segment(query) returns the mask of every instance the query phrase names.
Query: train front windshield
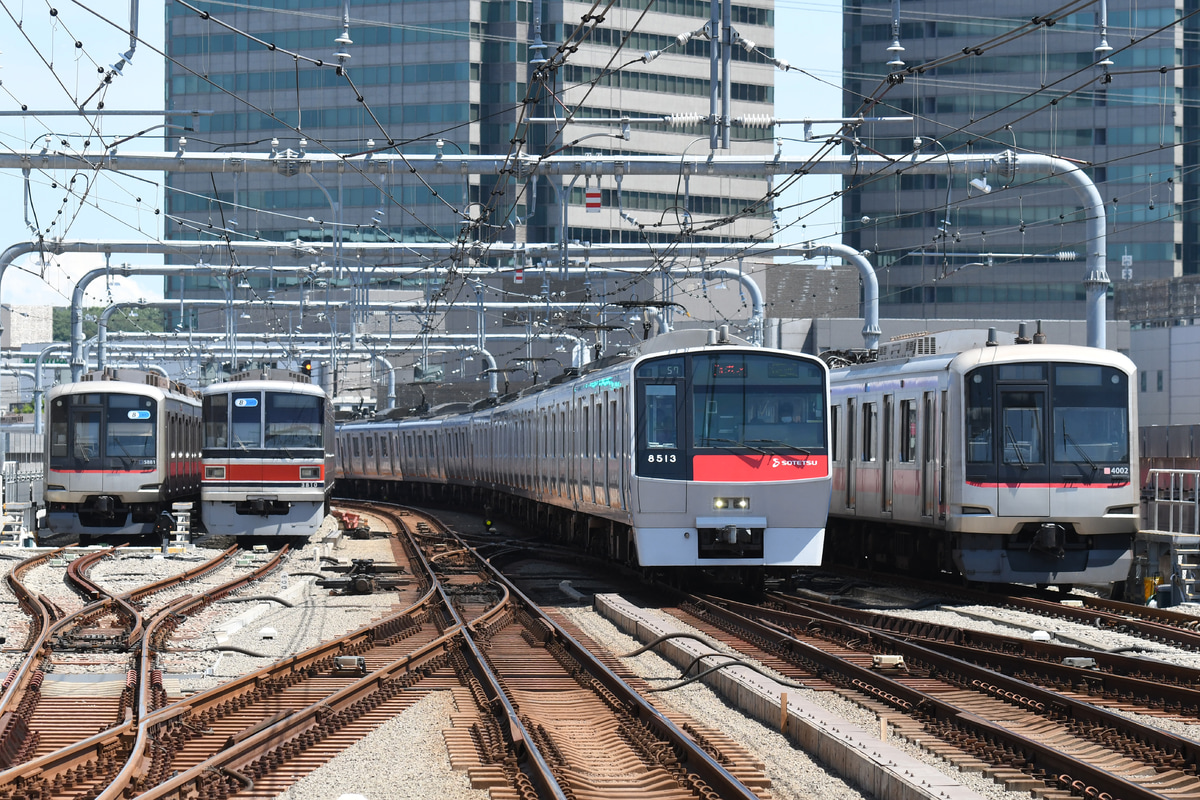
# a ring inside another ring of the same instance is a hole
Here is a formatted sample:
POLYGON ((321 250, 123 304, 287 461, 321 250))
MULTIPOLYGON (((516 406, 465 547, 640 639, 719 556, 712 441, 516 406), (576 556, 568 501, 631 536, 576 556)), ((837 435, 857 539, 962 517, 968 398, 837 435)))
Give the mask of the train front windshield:
POLYGON ((1021 363, 980 367, 966 375, 967 479, 986 480, 1007 476, 1026 480, 1128 482, 1130 447, 1128 377, 1121 370, 1099 365, 1056 363, 1021 363))
POLYGON ((49 424, 50 446, 50 469, 83 471, 152 469, 156 467, 156 434, 157 402, 152 398, 138 395, 97 393, 59 396, 51 403, 49 424))
POLYGON ((826 467, 826 373, 819 363, 780 354, 715 352, 648 360, 639 365, 636 373, 638 402, 637 471, 639 475, 686 480, 791 479, 810 476, 826 467), (773 466, 771 478, 762 471, 773 466))
POLYGON ((205 447, 209 449, 231 449, 235 451, 323 449, 324 398, 318 396, 285 392, 245 391, 210 395, 204 398, 205 447))

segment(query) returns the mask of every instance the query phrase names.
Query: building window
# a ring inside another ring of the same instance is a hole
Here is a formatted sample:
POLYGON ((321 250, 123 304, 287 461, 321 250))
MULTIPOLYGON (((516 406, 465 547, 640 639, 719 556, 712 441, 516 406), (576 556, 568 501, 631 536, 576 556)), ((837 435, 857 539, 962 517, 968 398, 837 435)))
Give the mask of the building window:
POLYGON ((1143 370, 1140 374, 1140 393, 1147 393, 1147 371, 1143 370))
POLYGON ((1158 369, 1156 379, 1156 389, 1159 393, 1163 391, 1163 371, 1158 369))

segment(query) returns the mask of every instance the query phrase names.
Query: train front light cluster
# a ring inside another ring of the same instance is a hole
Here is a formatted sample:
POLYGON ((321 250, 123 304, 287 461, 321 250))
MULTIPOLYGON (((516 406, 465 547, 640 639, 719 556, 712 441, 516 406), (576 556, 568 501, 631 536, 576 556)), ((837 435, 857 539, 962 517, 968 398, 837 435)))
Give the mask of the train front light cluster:
POLYGON ((299 471, 301 480, 319 480, 321 476, 320 474, 321 468, 317 466, 310 466, 308 467, 300 467, 299 471))
POLYGON ((716 510, 732 510, 745 511, 750 509, 750 499, 746 497, 715 497, 713 500, 713 508, 716 510))
POLYGON ((205 479, 212 480, 224 480, 226 471, 224 466, 205 466, 204 473, 205 479))

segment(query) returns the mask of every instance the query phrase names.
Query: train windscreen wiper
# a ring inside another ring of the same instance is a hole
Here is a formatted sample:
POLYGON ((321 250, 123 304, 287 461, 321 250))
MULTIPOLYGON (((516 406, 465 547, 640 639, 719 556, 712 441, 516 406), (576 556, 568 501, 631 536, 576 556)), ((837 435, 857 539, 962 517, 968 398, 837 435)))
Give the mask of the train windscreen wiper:
MULTIPOLYGON (((773 455, 770 451, 764 449, 747 443, 743 441, 738 441, 727 438, 702 436, 701 441, 705 443, 711 442, 715 442, 727 444, 739 447, 745 447, 761 454, 766 455, 773 455)), ((754 441, 761 441, 759 440, 751 440, 754 441)))
MULTIPOLYGON (((1065 441, 1074 447, 1092 469, 1092 477, 1094 477, 1098 469, 1097 465, 1067 431, 1064 424, 1063 435, 1065 441)), ((1090 484, 1090 477, 1088 481, 1090 484)), ((1074 462, 1078 465, 1077 461, 1074 462)))
POLYGON ((770 439, 756 438, 746 440, 747 443, 764 444, 788 449, 799 453, 806 456, 812 454, 808 449, 775 439, 770 439))
POLYGON ((1021 453, 1019 444, 1016 439, 1011 427, 1006 425, 1005 430, 1007 436, 1013 448, 1013 450, 1023 470, 1027 470, 1031 467, 1025 462, 1023 455, 1021 453))

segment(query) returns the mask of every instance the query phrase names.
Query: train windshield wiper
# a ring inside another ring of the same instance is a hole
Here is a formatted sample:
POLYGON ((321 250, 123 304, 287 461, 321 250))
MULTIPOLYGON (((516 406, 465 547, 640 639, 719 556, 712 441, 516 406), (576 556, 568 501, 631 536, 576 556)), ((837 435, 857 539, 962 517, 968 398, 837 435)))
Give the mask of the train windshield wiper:
POLYGON ((795 451, 806 456, 812 454, 808 449, 801 447, 776 439, 769 439, 757 438, 746 440, 746 443, 763 444, 787 449, 795 451))
POLYGON ((747 448, 764 455, 771 455, 771 453, 765 449, 748 444, 744 441, 738 441, 727 438, 703 436, 701 439, 703 443, 716 442, 741 447, 747 448))
POLYGON ((1021 453, 1019 444, 1016 439, 1011 427, 1006 425, 1005 430, 1007 436, 1013 448, 1013 450, 1023 470, 1027 470, 1031 467, 1025 462, 1023 455, 1021 453))
MULTIPOLYGON (((1098 469, 1097 465, 1067 431, 1064 424, 1063 435, 1064 441, 1073 446, 1091 468, 1093 478, 1098 469)), ((1079 464, 1077 461, 1073 463, 1079 464)))

